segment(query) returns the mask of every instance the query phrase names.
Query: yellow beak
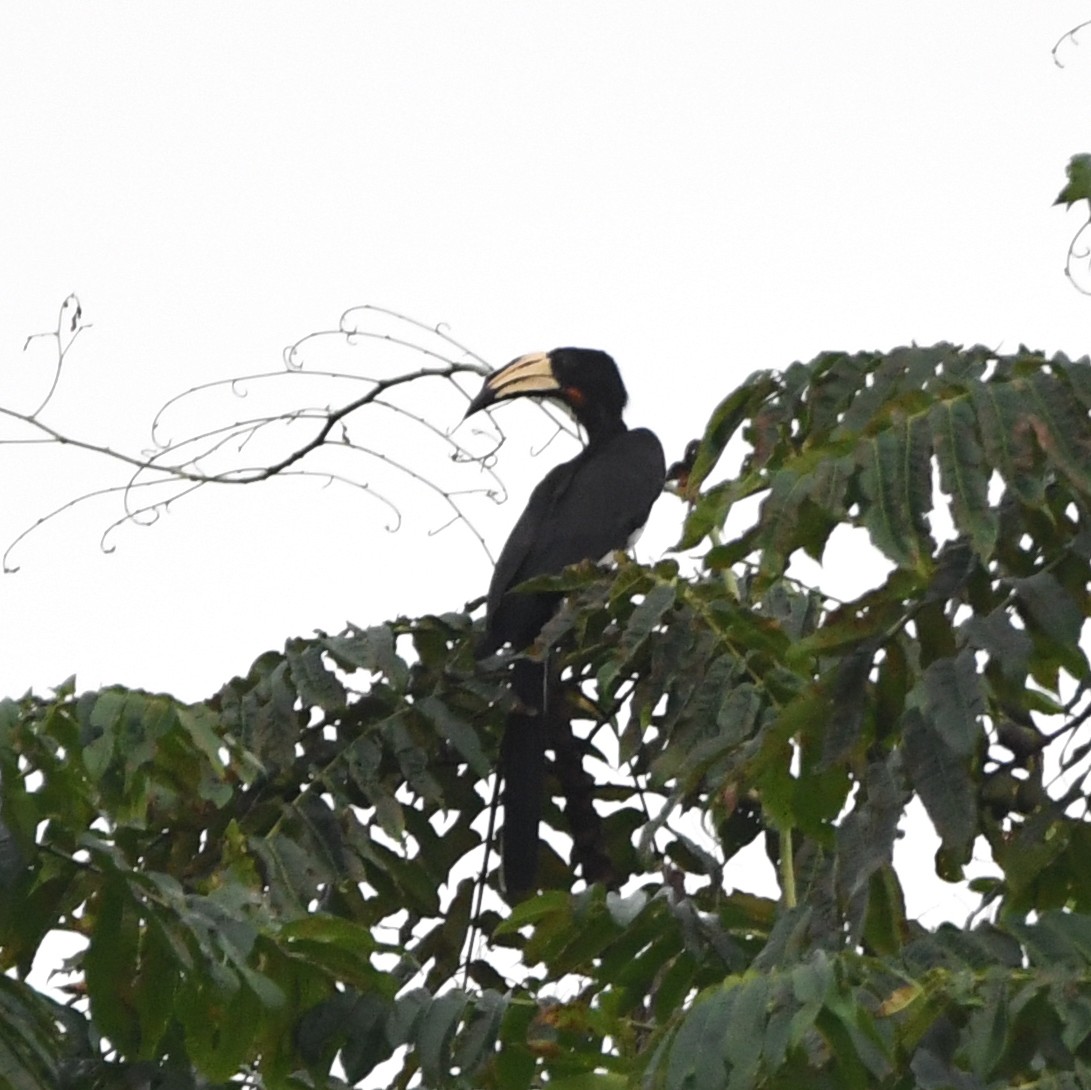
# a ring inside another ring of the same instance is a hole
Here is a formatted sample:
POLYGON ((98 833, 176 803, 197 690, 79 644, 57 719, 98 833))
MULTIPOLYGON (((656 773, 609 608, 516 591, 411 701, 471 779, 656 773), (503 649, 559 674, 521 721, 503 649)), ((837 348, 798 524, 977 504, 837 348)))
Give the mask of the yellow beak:
POLYGON ((558 391, 562 388, 553 371, 549 353, 538 352, 521 356, 489 376, 482 389, 470 404, 465 415, 467 417, 496 402, 526 395, 542 395, 558 391))

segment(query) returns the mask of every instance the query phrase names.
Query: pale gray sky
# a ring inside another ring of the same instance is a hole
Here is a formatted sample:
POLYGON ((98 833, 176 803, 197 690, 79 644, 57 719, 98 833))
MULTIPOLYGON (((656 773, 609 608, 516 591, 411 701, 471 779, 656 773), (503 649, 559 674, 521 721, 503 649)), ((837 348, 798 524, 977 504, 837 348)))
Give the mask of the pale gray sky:
MULTIPOLYGON (((1091 308, 1061 273, 1078 215, 1050 207, 1071 154, 1090 149, 1091 31, 1054 66, 1050 46, 1091 11, 1078 2, 593 3, 44 3, 0 8, 0 112, 5 194, 0 206, 0 403, 30 408, 50 376, 48 340, 21 351, 26 334, 48 329, 65 294, 78 292, 88 321, 47 419, 81 437, 139 451, 157 405, 191 384, 279 366, 281 348, 359 303, 381 303, 450 329, 495 365, 523 352, 572 343, 605 348, 619 360, 632 395, 629 419, 656 428, 672 456, 701 428, 714 402, 756 367, 780 367, 828 348, 877 348, 938 339, 1085 352, 1091 308)), ((197 699, 289 636, 418 611, 457 608, 487 586, 488 560, 458 529, 429 537, 430 513, 388 536, 379 510, 353 493, 292 482, 198 496, 149 530, 122 529, 109 557, 96 544, 117 506, 89 507, 41 530, 14 557, 23 570, 0 578, 0 695, 45 688, 76 672, 83 688, 117 681, 197 699)), ((55 504, 122 475, 77 452, 0 445, 5 494, 0 529, 4 543, 55 504)), ((482 524, 496 547, 552 454, 528 458, 529 442, 506 447, 501 469, 517 497, 482 524)), ((679 505, 665 498, 642 547, 645 556, 675 539, 679 505)))

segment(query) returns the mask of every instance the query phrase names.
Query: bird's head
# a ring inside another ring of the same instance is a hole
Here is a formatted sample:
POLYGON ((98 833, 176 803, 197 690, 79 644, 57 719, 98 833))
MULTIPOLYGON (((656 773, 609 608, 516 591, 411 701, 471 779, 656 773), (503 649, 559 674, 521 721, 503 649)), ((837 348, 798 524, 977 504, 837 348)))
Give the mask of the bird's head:
POLYGON ((466 417, 501 401, 527 396, 551 398, 565 405, 585 428, 592 442, 597 434, 614 430, 621 425, 621 415, 627 401, 627 394, 616 364, 608 354, 598 350, 578 348, 558 348, 546 353, 533 353, 521 356, 489 376, 481 390, 467 409, 466 417))

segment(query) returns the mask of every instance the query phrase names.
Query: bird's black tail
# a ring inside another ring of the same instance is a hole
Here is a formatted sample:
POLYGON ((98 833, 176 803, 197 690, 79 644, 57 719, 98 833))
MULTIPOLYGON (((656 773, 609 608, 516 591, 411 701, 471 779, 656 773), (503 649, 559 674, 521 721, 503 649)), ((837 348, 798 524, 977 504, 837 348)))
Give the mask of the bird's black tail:
POLYGON ((513 692, 527 711, 512 711, 506 721, 501 752, 501 769, 504 780, 503 798, 504 814, 502 861, 505 890, 510 898, 518 898, 532 891, 537 885, 539 842, 539 826, 544 804, 546 769, 546 738, 547 734, 545 684, 546 672, 544 664, 521 659, 513 664, 513 692))

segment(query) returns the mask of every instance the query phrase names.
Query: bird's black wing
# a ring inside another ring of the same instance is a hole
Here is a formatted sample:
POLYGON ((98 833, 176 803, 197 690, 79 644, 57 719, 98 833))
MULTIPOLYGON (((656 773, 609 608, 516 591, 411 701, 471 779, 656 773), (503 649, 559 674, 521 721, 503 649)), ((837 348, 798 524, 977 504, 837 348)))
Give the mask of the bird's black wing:
POLYGON ((584 560, 598 561, 614 550, 626 548, 634 534, 643 527, 654 501, 662 491, 666 471, 662 447, 656 436, 645 428, 623 431, 552 470, 536 487, 523 514, 514 527, 495 568, 488 596, 485 651, 490 651, 509 641, 520 650, 533 640, 556 606, 557 595, 508 595, 510 589, 535 576, 560 572, 566 566, 584 560))

